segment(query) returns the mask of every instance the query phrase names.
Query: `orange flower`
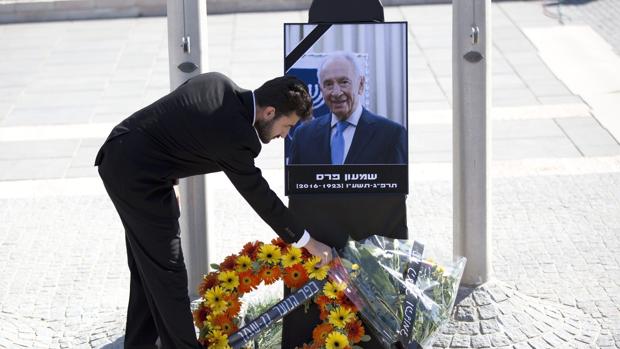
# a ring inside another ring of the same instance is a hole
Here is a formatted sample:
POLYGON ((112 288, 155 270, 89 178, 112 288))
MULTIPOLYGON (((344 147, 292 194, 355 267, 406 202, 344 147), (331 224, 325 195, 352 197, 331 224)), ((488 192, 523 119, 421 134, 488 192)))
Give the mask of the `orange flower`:
POLYGON ((348 323, 345 327, 346 332, 348 337, 351 342, 356 343, 360 342, 362 338, 365 334, 365 330, 361 321, 359 320, 355 320, 357 321, 352 321, 348 323))
POLYGON ((302 257, 305 261, 306 260, 312 257, 313 256, 307 249, 303 248, 301 249, 302 251, 302 257))
POLYGON ((279 279, 281 274, 280 270, 278 266, 268 267, 270 266, 266 266, 261 269, 259 276, 265 283, 267 285, 273 284, 275 282, 279 279))
POLYGON ((203 324, 209 314, 209 312, 208 308, 201 304, 197 309, 193 311, 193 315, 194 321, 198 326, 200 328, 204 327, 203 324))
POLYGON ((322 295, 321 295, 316 298, 315 303, 320 306, 318 307, 322 310, 327 308, 325 307, 332 302, 331 301, 328 296, 322 295))
POLYGON ((304 267, 300 263, 292 266, 285 269, 284 274, 284 282, 288 288, 299 288, 305 284, 308 280, 308 275, 304 267))
POLYGON ((255 276, 251 270, 245 272, 239 273, 239 285, 237 288, 241 294, 246 293, 256 289, 256 287, 260 282, 257 276, 255 276))
POLYGON ((314 328, 312 335, 314 342, 315 343, 319 344, 321 346, 324 344, 327 337, 329 333, 331 333, 334 329, 332 325, 328 323, 323 323, 314 328))
POLYGON ((258 240, 254 242, 249 242, 245 244, 240 254, 243 254, 248 256, 253 260, 255 260, 257 256, 259 248, 260 248, 261 244, 258 240))
POLYGON ((228 335, 230 335, 238 330, 238 326, 234 324, 235 323, 231 321, 227 323, 226 323, 221 327, 223 332, 228 335))
POLYGON ((227 303, 227 306, 225 312, 225 314, 231 318, 232 318, 238 315, 241 308, 241 304, 238 298, 238 294, 232 294, 224 298, 227 303))
POLYGON ((221 325, 225 323, 230 322, 231 320, 227 315, 223 314, 219 314, 219 315, 214 316, 212 321, 213 325, 214 325, 221 328, 221 325))
POLYGON ((289 244, 285 242, 285 241, 278 237, 271 240, 271 244, 278 246, 283 254, 285 254, 287 251, 289 247, 289 244))
POLYGON ((225 259, 220 265, 220 271, 233 270, 235 269, 236 263, 237 255, 230 255, 225 258, 225 259))
POLYGON ((233 323, 232 319, 226 315, 222 314, 220 314, 214 318, 213 323, 216 327, 219 327, 222 331, 224 333, 228 335, 232 334, 233 332, 237 330, 237 326, 233 323))
POLYGON ((347 296, 344 291, 340 291, 337 295, 337 301, 340 305, 349 309, 353 312, 357 312, 357 308, 355 305, 347 296))
POLYGON ((330 298, 323 294, 319 295, 321 296, 316 297, 315 303, 319 306, 319 310, 322 312, 319 315, 321 319, 321 320, 325 321, 329 316, 329 310, 327 307, 328 305, 333 304, 333 302, 330 298))
POLYGON ((213 272, 212 272, 202 278, 204 279, 203 280, 199 286, 198 289, 199 294, 202 295, 209 289, 213 287, 217 284, 217 273, 213 272))
POLYGON ((321 308, 320 311, 320 318, 322 321, 326 321, 328 319, 329 315, 329 310, 326 309, 328 308, 321 308))

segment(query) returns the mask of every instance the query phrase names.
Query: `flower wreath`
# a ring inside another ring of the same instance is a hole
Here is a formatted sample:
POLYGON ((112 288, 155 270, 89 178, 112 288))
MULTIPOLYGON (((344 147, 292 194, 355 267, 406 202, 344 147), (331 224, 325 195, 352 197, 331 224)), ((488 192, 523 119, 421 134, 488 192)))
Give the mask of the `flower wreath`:
MULTIPOLYGON (((198 289, 199 293, 202 297, 197 309, 193 312, 194 321, 199 330, 199 341, 203 346, 218 349, 231 348, 228 344, 228 336, 236 331, 240 323, 239 313, 241 308, 240 297, 254 290, 263 282, 268 285, 282 279, 285 285, 293 290, 299 288, 311 279, 322 280, 327 277, 330 266, 319 267, 320 259, 303 249, 295 248, 279 238, 272 240, 270 245, 258 241, 246 243, 240 253, 226 257, 220 265, 211 265, 216 271, 205 275, 198 289)), ((320 318, 323 322, 313 329, 312 342, 304 344, 302 349, 351 349, 357 342, 369 340, 362 323, 358 317, 356 307, 346 296, 344 292, 346 285, 341 283, 327 282, 322 291, 313 298, 320 310, 320 318)))

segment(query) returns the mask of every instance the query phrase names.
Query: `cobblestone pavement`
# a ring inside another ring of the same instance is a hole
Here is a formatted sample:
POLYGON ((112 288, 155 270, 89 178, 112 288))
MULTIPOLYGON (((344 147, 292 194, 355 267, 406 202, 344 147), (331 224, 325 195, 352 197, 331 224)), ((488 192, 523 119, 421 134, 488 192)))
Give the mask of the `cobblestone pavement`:
POLYGON ((615 51, 620 55, 620 2, 613 0, 554 0, 545 2, 545 13, 559 22, 566 24, 585 24, 590 26, 612 45, 615 51))
POLYGON ((620 196, 618 192, 610 189, 620 186, 620 172, 590 175, 549 176, 497 179, 493 188, 494 215, 492 232, 494 240, 493 267, 496 278, 506 282, 521 293, 542 300, 582 310, 596 320, 602 329, 599 337, 597 328, 591 328, 583 342, 600 347, 620 347, 620 309, 617 302, 620 295, 620 258, 617 253, 620 249, 620 196))
POLYGON ((100 347, 125 324, 122 314, 127 297, 127 277, 124 241, 111 205, 104 196, 51 196, 38 198, 13 198, 0 200, 2 227, 0 231, 0 245, 3 251, 0 257, 0 272, 3 277, 0 286, 0 346, 8 348, 17 347, 100 347))

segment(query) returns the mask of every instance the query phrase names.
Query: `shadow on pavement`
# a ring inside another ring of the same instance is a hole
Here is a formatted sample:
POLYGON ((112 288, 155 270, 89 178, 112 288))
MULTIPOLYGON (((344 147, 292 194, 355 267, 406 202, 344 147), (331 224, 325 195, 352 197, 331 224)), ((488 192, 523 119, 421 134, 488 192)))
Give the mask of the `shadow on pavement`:
POLYGON ((117 338, 114 342, 107 344, 101 347, 101 349, 121 349, 123 348, 124 340, 124 336, 120 336, 122 337, 117 338))
POLYGON ((544 3, 543 6, 548 6, 567 5, 582 5, 587 4, 591 2, 598 1, 596 0, 555 0, 553 1, 549 1, 544 3))

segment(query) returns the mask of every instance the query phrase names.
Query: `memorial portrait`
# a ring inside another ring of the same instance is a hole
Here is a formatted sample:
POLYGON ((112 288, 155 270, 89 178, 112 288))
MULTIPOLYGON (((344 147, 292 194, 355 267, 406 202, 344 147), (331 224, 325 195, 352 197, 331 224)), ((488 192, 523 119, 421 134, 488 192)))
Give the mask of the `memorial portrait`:
POLYGON ((300 24, 285 24, 285 31, 285 73, 299 78, 306 83, 313 100, 313 117, 292 129, 285 142, 285 162, 287 174, 287 192, 349 192, 405 192, 408 157, 407 109, 408 105, 407 74, 407 36, 406 23, 393 23, 341 24, 322 25, 300 24))

